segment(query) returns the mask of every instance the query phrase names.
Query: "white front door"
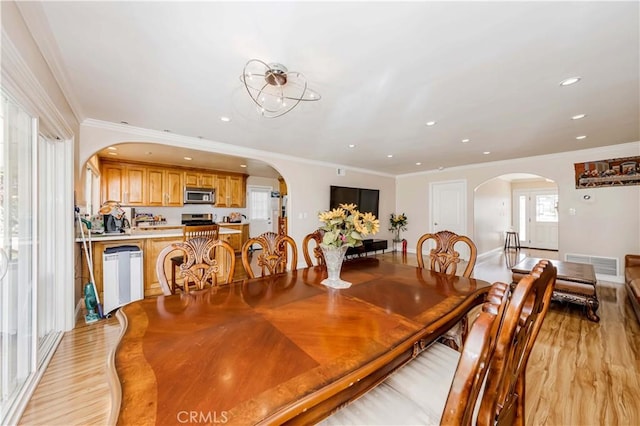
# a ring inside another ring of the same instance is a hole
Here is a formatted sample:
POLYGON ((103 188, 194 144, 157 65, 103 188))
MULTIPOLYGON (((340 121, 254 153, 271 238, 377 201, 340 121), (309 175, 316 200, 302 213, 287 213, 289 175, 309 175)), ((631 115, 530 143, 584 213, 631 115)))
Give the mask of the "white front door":
MULTIPOLYGON (((430 228, 432 233, 445 230, 451 231, 459 235, 467 235, 467 200, 466 181, 462 180, 455 181, 435 182, 430 184, 430 215, 431 219, 430 228)), ((469 251, 467 245, 455 246, 459 251, 462 258, 468 259, 469 255, 469 251)), ((428 248, 423 247, 423 252, 428 248)))
POLYGON ((248 194, 249 232, 249 237, 256 237, 266 232, 274 232, 273 216, 271 195, 272 187, 254 186, 248 186, 247 190, 248 194))
POLYGON ((521 190, 514 191, 513 201, 513 209, 514 225, 519 233, 521 245, 525 247, 554 250, 558 250, 558 195, 557 190, 543 189, 521 190))

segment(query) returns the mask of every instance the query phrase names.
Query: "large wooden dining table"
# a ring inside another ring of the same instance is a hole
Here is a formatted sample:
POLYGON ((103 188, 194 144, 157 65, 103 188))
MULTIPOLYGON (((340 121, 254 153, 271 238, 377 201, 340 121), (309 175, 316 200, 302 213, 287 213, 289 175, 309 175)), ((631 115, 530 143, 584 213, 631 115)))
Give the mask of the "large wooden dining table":
POLYGON ((462 318, 474 306, 482 301, 489 287, 486 281, 453 276, 405 265, 381 261, 370 257, 344 262, 340 278, 353 283, 348 289, 330 289, 319 282, 326 277, 325 267, 312 267, 270 277, 251 279, 205 290, 136 301, 117 312, 124 331, 114 357, 113 373, 117 374, 115 402, 112 419, 120 424, 174 424, 197 423, 222 424, 309 424, 317 421, 339 406, 368 390, 399 366, 410 360, 462 318))

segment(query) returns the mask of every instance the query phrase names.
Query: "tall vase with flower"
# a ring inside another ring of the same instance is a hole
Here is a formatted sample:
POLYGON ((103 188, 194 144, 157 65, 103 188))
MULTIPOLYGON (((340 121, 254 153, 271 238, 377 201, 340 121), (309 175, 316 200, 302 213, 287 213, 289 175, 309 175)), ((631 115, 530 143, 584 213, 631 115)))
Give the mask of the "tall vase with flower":
POLYGON ((392 213, 390 216, 390 226, 389 230, 394 232, 394 243, 398 243, 402 241, 400 237, 400 231, 407 231, 407 224, 408 222, 406 214, 402 213, 403 214, 396 214, 392 213))
POLYGON ((342 263, 346 252, 349 247, 356 247, 362 245, 362 241, 366 236, 376 234, 379 230, 379 220, 370 212, 364 213, 360 212, 355 204, 342 204, 337 208, 319 213, 318 217, 323 224, 320 228, 323 233, 323 239, 321 245, 327 268, 328 278, 322 281, 325 286, 336 288, 348 288, 352 283, 341 280, 339 275, 342 263))

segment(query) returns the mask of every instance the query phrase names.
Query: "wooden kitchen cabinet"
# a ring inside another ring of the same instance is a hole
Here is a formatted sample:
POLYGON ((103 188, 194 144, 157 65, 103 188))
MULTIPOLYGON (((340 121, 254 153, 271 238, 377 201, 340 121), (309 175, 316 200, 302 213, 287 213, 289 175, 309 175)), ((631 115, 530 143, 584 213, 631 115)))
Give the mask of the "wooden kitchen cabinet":
MULTIPOLYGON (((156 273, 156 260, 159 254, 164 248, 173 243, 178 243, 182 242, 182 237, 159 237, 145 240, 145 247, 144 254, 145 258, 144 265, 145 282, 144 289, 144 297, 162 295, 163 292, 156 273)), ((180 255, 184 252, 176 250, 165 257, 164 264, 164 268, 167 279, 170 281, 172 265, 171 262, 171 257, 180 255)))
POLYGON ((249 224, 226 224, 220 224, 220 228, 221 227, 238 230, 242 232, 239 234, 220 234, 220 238, 226 241, 233 247, 236 252, 240 252, 243 245, 249 238, 249 224))
POLYGON ((146 186, 147 184, 146 167, 137 165, 122 163, 107 163, 105 162, 102 167, 101 175, 102 187, 102 202, 109 201, 116 201, 125 206, 141 206, 145 205, 146 186))
POLYGON ((183 206, 183 175, 181 171, 161 168, 148 168, 147 172, 148 186, 148 195, 147 206, 183 206))
POLYGON ((184 178, 185 186, 190 187, 195 187, 212 189, 216 188, 216 175, 211 173, 203 173, 192 171, 186 171, 184 174, 184 178))
POLYGON ((231 207, 242 208, 246 207, 246 175, 223 175, 219 174, 216 179, 216 207, 231 207))

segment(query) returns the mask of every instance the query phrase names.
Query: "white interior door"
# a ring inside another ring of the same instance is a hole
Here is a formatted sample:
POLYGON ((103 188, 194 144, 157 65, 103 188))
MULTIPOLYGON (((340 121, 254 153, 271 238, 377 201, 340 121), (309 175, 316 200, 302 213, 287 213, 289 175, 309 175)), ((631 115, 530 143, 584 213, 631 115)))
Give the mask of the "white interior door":
MULTIPOLYGON (((430 203, 431 225, 431 232, 436 232, 446 230, 453 232, 460 235, 467 235, 467 202, 466 181, 462 180, 457 181, 435 182, 430 184, 430 203)), ((462 258, 468 259, 469 253, 467 246, 461 245, 455 248, 459 251, 462 258)), ((423 247, 423 251, 428 248, 423 247)))
POLYGON ((247 186, 248 198, 248 209, 250 225, 249 226, 249 231, 250 237, 255 237, 265 232, 274 232, 274 224, 272 219, 273 215, 271 195, 272 187, 254 186, 247 186))
POLYGON ((519 233, 521 245, 525 247, 554 250, 558 250, 558 195, 557 190, 543 189, 532 189, 530 190, 520 190, 514 191, 513 199, 514 217, 515 221, 514 226, 519 233))

